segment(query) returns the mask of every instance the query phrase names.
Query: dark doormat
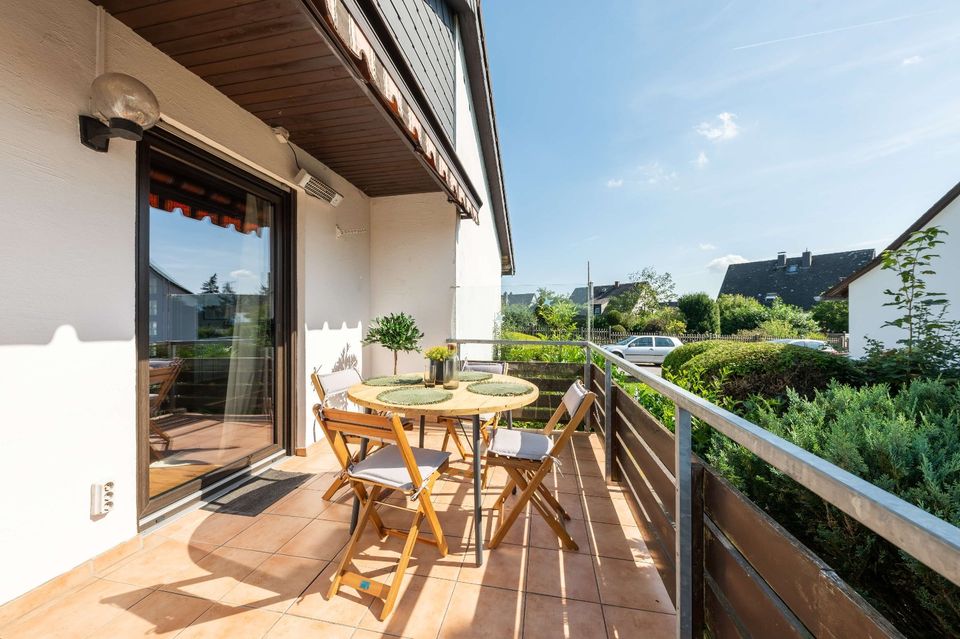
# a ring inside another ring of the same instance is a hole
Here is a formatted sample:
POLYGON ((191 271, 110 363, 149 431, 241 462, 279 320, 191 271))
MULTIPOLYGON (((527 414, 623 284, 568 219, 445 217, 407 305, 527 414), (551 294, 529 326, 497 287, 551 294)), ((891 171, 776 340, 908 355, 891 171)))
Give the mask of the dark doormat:
POLYGON ((268 470, 215 500, 206 504, 202 509, 214 512, 247 516, 257 516, 265 510, 311 478, 312 474, 287 472, 276 470, 268 470))

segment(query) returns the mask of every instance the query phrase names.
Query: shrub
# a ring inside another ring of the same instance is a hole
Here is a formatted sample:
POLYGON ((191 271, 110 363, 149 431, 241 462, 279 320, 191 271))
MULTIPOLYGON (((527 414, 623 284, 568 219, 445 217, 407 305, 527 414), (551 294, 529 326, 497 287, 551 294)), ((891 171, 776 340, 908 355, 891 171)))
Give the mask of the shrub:
POLYGON ((666 374, 671 374, 675 375, 679 374, 680 367, 690 359, 715 347, 721 346, 726 343, 720 340, 705 340, 705 341, 690 343, 679 347, 670 352, 666 357, 662 365, 662 371, 666 374))
POLYGON ((790 337, 797 336, 802 337, 821 329, 810 313, 796 306, 788 304, 777 298, 767 310, 766 320, 779 320, 788 323, 793 327, 794 331, 790 337))
POLYGON ((623 325, 623 314, 619 311, 611 309, 608 309, 602 316, 604 319, 607 326, 623 325))
POLYGON ((744 401, 754 395, 775 399, 783 396, 789 387, 803 396, 811 396, 815 390, 825 388, 833 380, 845 383, 859 383, 860 375, 854 363, 843 357, 802 347, 766 342, 753 343, 733 342, 721 342, 716 346, 710 347, 679 366, 678 372, 682 374, 695 374, 706 380, 724 378, 722 394, 736 401, 744 401))
POLYGON ((761 323, 758 327, 757 332, 761 335, 772 338, 796 338, 800 336, 795 326, 786 320, 780 319, 770 319, 761 323))
POLYGON ((719 312, 715 301, 705 292, 688 294, 681 296, 678 301, 678 308, 685 319, 687 330, 694 333, 703 333, 718 334, 720 330, 719 312))
POLYGON ((768 310, 756 299, 737 294, 726 294, 718 296, 717 303, 720 319, 720 325, 721 333, 725 335, 732 335, 744 330, 754 329, 766 319, 768 310))
POLYGON ((663 307, 642 318, 633 326, 633 330, 638 332, 668 334, 676 335, 686 333, 686 324, 683 315, 677 307, 663 307))
POLYGON ((828 300, 817 303, 811 310, 812 318, 817 321, 823 331, 830 333, 844 333, 848 331, 848 302, 845 300, 828 300))
POLYGON ((537 319, 532 308, 523 305, 515 304, 506 305, 502 310, 502 320, 501 325, 503 330, 508 331, 529 331, 536 327, 537 319))
MULTIPOLYGON (((957 526, 960 521, 960 386, 941 380, 922 380, 912 382, 896 395, 885 384, 856 388, 836 383, 806 399, 790 391, 786 408, 783 412, 761 407, 748 417, 762 427, 957 526)), ((716 437, 706 458, 748 496, 804 542, 903 631, 918 637, 960 637, 960 589, 925 567, 730 440, 716 437)))
POLYGON ((619 325, 614 325, 610 327, 610 332, 612 333, 616 333, 623 334, 627 333, 627 329, 623 326, 618 324, 619 325))

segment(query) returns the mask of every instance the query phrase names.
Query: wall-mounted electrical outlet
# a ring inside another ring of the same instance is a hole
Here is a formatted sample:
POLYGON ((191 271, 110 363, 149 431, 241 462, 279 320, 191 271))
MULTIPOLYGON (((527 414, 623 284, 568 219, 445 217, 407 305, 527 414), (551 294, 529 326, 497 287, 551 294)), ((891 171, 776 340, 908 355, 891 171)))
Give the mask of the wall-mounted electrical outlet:
POLYGON ((114 481, 108 481, 103 483, 91 485, 91 517, 102 517, 112 510, 114 503, 114 481))

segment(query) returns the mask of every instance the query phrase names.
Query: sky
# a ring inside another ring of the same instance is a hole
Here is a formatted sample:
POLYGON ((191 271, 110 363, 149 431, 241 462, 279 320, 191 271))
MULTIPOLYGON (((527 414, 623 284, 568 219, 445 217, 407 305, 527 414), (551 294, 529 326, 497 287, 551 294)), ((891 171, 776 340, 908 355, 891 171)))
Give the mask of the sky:
POLYGON ((482 6, 516 260, 516 276, 503 278, 504 291, 529 292, 543 286, 563 293, 585 284, 588 259, 595 284, 613 283, 646 266, 672 273, 680 293, 702 290, 716 296, 728 263, 775 258, 780 250, 797 257, 805 248, 817 253, 884 247, 960 180, 960 2, 945 0, 827 2, 798 0, 657 1, 486 0, 482 6))

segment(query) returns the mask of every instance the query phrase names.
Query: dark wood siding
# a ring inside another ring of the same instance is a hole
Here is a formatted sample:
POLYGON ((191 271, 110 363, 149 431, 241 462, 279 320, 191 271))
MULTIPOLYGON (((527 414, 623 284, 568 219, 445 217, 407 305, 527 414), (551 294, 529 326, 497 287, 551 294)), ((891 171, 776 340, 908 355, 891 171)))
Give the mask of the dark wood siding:
POLYGON ((413 71, 421 88, 449 139, 454 141, 455 87, 455 68, 456 62, 454 24, 454 15, 444 0, 375 0, 376 5, 392 35, 413 71))

